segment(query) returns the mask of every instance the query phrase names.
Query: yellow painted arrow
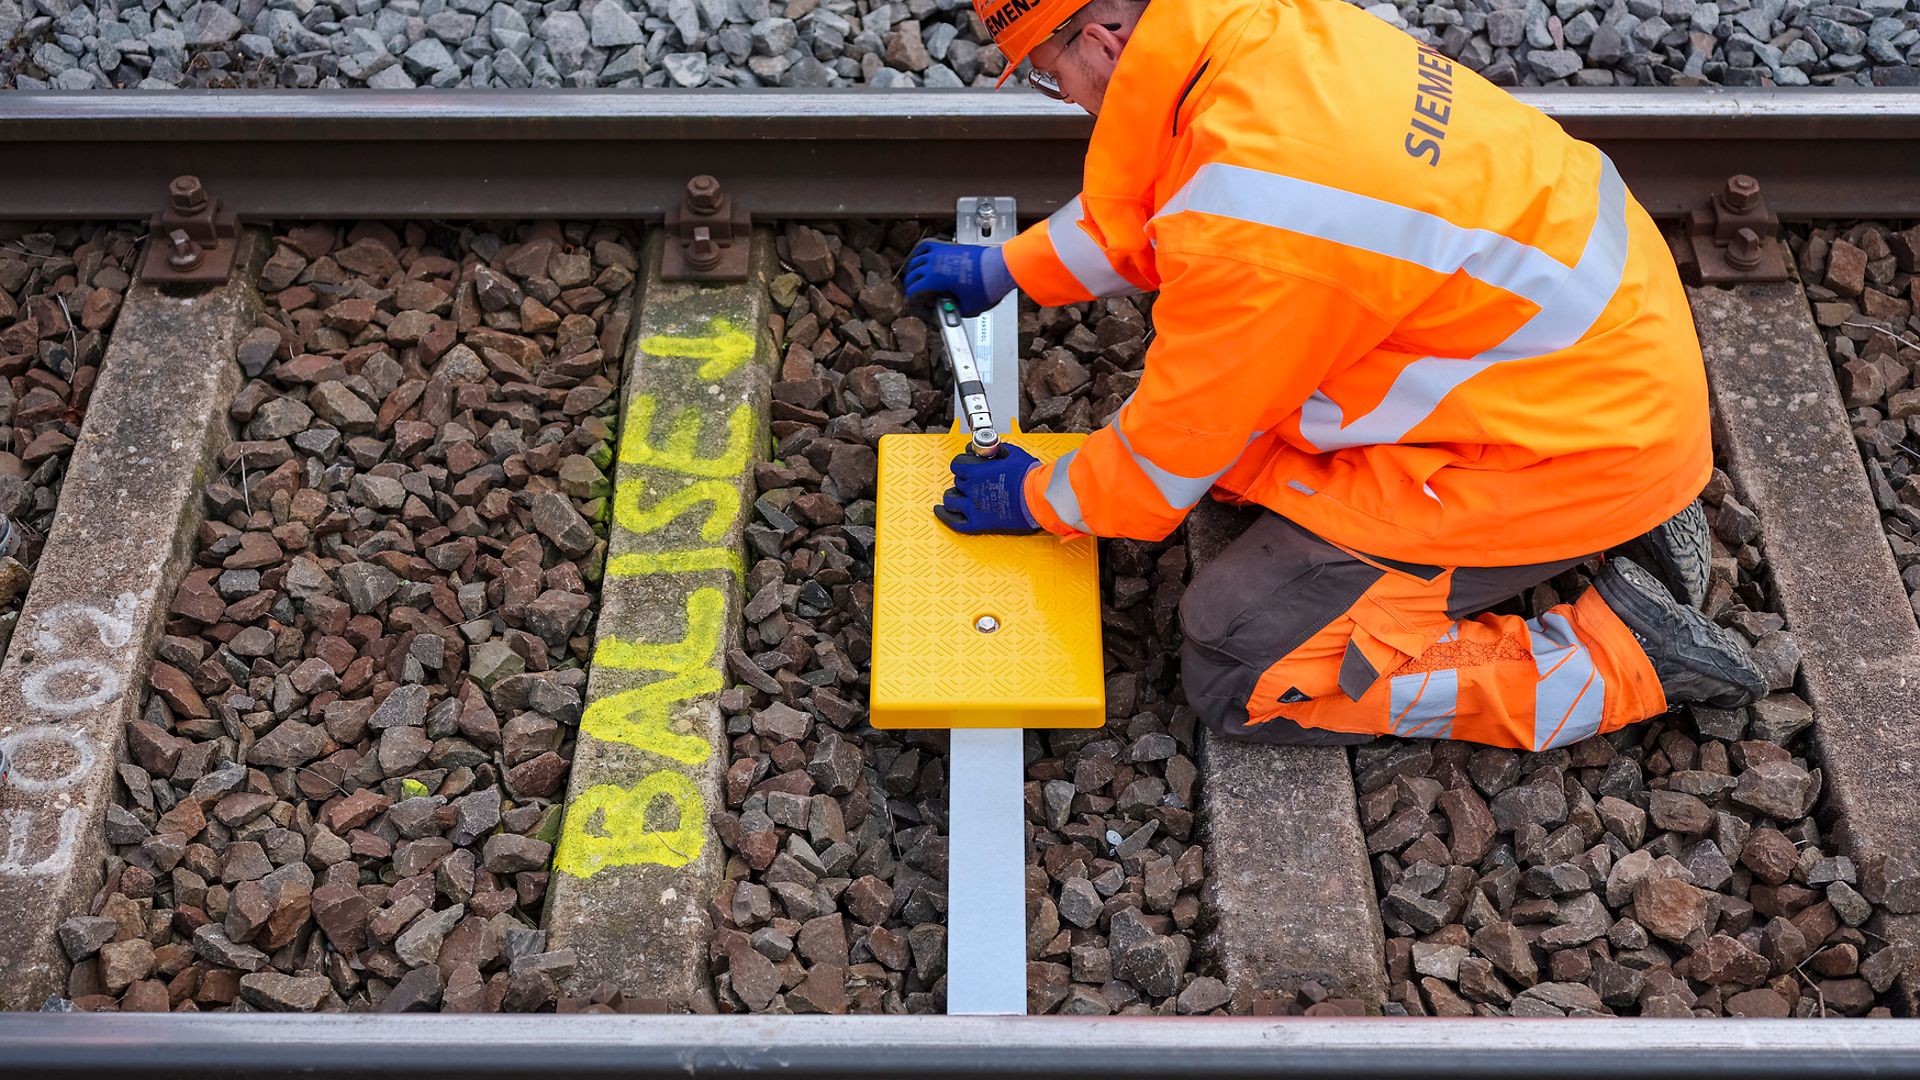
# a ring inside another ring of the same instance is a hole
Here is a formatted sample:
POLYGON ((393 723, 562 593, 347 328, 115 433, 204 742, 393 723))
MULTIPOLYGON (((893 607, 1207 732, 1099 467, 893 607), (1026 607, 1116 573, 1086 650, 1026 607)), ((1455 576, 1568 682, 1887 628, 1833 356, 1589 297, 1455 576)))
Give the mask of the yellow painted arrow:
POLYGON ((642 339, 640 348, 651 356, 680 357, 704 361, 696 373, 700 379, 711 381, 721 379, 742 367, 754 353, 756 340, 726 319, 716 317, 708 320, 706 335, 681 337, 682 336, 657 335, 642 339))

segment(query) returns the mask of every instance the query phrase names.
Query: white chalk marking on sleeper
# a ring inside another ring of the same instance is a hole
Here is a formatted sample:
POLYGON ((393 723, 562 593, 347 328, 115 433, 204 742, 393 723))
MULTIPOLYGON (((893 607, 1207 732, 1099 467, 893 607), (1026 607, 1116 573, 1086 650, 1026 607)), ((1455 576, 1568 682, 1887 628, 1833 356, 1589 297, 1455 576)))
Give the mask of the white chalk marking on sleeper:
POLYGON ((82 814, 78 808, 70 808, 61 813, 58 837, 47 855, 31 863, 26 861, 26 849, 34 812, 26 810, 5 811, 7 839, 5 859, 0 859, 0 875, 33 876, 48 876, 65 871, 72 863, 82 814))
POLYGON ((141 599, 130 592, 123 592, 114 600, 114 611, 108 612, 96 606, 69 601, 58 604, 39 615, 35 624, 34 643, 37 650, 43 653, 59 654, 67 651, 66 645, 56 631, 59 625, 70 620, 84 620, 92 623, 101 644, 109 648, 119 648, 129 642, 133 631, 132 620, 141 599))
POLYGON ((85 733, 75 729, 40 724, 0 737, 0 749, 15 761, 6 786, 24 792, 41 793, 58 791, 73 787, 84 779, 93 766, 96 755, 93 740, 85 733), (72 750, 75 762, 59 775, 48 777, 29 777, 22 770, 23 753, 27 747, 45 743, 61 744, 72 750))
POLYGON ((119 700, 122 688, 119 676, 98 661, 75 658, 56 662, 41 668, 24 678, 21 685, 21 693, 30 709, 59 716, 70 716, 119 700), (75 676, 83 686, 94 682, 94 688, 84 695, 57 697, 51 683, 61 676, 75 676))

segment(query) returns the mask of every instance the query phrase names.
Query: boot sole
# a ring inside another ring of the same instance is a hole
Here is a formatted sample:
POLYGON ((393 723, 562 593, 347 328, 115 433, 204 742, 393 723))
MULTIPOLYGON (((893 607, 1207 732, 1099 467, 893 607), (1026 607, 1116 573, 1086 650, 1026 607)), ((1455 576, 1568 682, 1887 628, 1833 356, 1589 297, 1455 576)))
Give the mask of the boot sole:
POLYGON ((1711 555, 1710 532, 1701 503, 1696 500, 1667 522, 1622 547, 1621 552, 1654 576, 1676 600, 1697 611, 1703 609, 1708 580, 1711 555))
POLYGON ((1763 679, 1748 657, 1745 649, 1732 634, 1708 621, 1699 611, 1679 605, 1655 576, 1626 557, 1609 560, 1594 585, 1613 612, 1643 639, 1668 641, 1666 651, 1690 677, 1668 690, 1669 698, 1721 708, 1737 708, 1751 704, 1768 691, 1763 679))

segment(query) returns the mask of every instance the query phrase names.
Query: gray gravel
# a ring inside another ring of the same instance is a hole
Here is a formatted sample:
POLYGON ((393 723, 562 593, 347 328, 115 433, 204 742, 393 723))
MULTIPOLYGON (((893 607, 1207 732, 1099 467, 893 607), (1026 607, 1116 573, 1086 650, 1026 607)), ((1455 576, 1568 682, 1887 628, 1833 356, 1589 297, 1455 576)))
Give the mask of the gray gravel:
POLYGON ((74 5, 63 0, 0 0, 0 85, 24 88, 319 87, 663 87, 990 86, 1005 65, 966 0, 924 0, 871 6, 851 0, 703 0, 508 2, 489 0, 397 0, 393 3, 232 0, 166 0, 148 5, 74 5))
MULTIPOLYGON (((0 0, 0 88, 343 87, 664 87, 991 86, 1005 64, 967 0, 519 0, 157 0, 84 4, 64 0, 0 0)), ((1920 0, 1863 0, 1859 7, 1788 0, 1410 0, 1359 5, 1504 85, 1920 85, 1920 0)))

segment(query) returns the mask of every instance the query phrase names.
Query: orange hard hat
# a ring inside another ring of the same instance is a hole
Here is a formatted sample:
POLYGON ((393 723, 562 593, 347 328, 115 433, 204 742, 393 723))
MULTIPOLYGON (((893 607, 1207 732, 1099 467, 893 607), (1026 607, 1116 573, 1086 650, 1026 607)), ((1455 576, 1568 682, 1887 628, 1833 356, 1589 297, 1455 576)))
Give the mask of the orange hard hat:
POLYGON ((1008 62, 1006 68, 996 85, 1003 84, 1033 49, 1063 26, 1075 14, 1090 0, 973 0, 974 9, 1008 62))

